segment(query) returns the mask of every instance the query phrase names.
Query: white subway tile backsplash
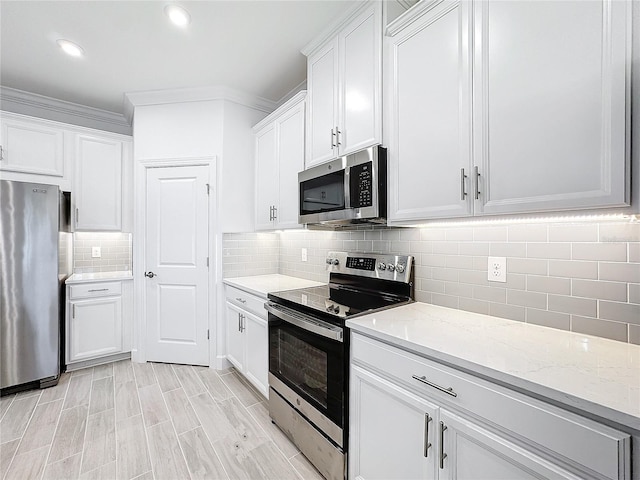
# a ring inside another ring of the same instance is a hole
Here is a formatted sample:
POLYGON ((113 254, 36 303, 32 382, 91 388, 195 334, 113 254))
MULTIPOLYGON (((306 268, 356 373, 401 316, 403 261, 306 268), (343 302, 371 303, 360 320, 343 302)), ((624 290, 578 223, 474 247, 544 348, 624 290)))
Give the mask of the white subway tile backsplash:
POLYGON ((573 244, 572 253, 572 259, 577 260, 587 260, 610 261, 627 262, 627 243, 587 243, 581 244, 577 243, 573 244))
MULTIPOLYGON (((578 330, 605 337, 640 343, 640 296, 640 223, 606 221, 586 223, 550 221, 546 223, 517 223, 506 225, 458 225, 417 228, 393 228, 387 229, 363 227, 356 231, 306 231, 258 234, 225 234, 223 245, 224 276, 253 275, 267 273, 279 273, 325 282, 329 279, 324 263, 327 253, 332 250, 388 252, 415 255, 415 300, 562 329, 570 329, 574 319, 578 330), (489 255, 507 257, 507 283, 499 283, 487 281, 487 259, 489 255), (308 249, 308 262, 301 262, 300 251, 303 247, 308 249), (621 332, 628 328, 627 340, 621 332)), ((86 245, 76 244, 76 248, 87 248, 90 255, 91 240, 86 245)), ((113 252, 117 261, 120 254, 113 252)))

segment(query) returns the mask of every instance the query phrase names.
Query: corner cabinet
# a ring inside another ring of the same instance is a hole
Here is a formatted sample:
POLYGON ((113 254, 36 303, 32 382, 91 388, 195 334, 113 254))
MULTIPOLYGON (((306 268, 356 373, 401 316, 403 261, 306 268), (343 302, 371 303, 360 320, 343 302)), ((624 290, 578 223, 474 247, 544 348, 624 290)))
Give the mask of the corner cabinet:
POLYGON ((597 479, 630 480, 630 436, 594 421, 499 386, 370 338, 352 332, 350 388, 350 479, 461 479, 470 480, 479 478, 540 479, 597 479))
POLYGON ((627 206, 629 201, 631 1, 559 2, 506 2, 489 0, 481 2, 436 1, 419 3, 389 25, 385 42, 385 109, 390 113, 384 141, 389 145, 390 180, 390 224, 400 224, 435 218, 572 210, 627 206))
POLYGON ((301 227, 298 223, 298 172, 304 170, 305 92, 300 92, 285 104, 254 127, 256 164, 256 181, 255 230, 265 230, 295 228, 301 227))
POLYGON ((67 299, 65 337, 67 367, 71 370, 120 358, 116 355, 131 352, 131 339, 133 306, 131 281, 102 281, 104 282, 67 284, 67 299))
POLYGON ((379 143, 382 139, 381 91, 382 71, 382 2, 367 2, 364 9, 360 8, 346 17, 338 32, 322 43, 306 49, 302 52, 308 56, 307 67, 308 100, 306 142, 306 168, 316 165, 379 143))
POLYGON ((263 306, 266 300, 233 287, 226 285, 225 290, 226 303, 225 310, 225 316, 227 343, 227 359, 263 396, 268 397, 268 328, 267 313, 263 306))
POLYGON ((125 220, 129 215, 123 215, 123 194, 128 196, 130 189, 124 189, 123 185, 128 184, 130 180, 125 179, 125 174, 128 178, 131 165, 131 143, 123 141, 116 137, 78 134, 75 139, 75 160, 76 170, 74 185, 74 209, 75 229, 86 231, 129 231, 130 227, 125 220))

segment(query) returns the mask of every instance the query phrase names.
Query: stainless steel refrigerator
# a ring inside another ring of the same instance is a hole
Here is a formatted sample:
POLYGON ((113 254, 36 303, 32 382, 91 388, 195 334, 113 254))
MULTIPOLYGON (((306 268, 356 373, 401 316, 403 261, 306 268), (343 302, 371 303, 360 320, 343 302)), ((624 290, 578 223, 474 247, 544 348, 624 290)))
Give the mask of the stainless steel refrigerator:
POLYGON ((57 383, 60 372, 60 294, 59 242, 61 196, 58 186, 0 180, 0 387, 4 392, 11 387, 27 384, 43 387, 57 383))

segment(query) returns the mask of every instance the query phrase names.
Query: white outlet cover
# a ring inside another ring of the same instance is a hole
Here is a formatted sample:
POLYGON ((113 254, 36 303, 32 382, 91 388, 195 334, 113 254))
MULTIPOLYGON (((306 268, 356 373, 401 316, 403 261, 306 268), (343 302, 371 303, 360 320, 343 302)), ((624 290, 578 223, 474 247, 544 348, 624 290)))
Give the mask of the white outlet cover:
POLYGON ((506 283, 506 257, 488 257, 488 271, 487 275, 488 281, 506 283))
POLYGON ((101 247, 97 246, 99 247, 92 247, 92 258, 101 258, 101 247))
POLYGON ((301 260, 302 262, 306 262, 308 258, 307 255, 307 248, 302 248, 301 251, 301 260))

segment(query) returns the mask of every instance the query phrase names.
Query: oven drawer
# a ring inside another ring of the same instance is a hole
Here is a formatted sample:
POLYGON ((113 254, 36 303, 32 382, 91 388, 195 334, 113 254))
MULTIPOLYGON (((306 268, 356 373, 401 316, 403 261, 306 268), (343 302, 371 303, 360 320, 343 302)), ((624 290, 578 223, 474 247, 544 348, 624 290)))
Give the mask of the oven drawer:
POLYGON ((265 299, 248 293, 232 286, 226 285, 225 288, 225 294, 227 301, 238 306, 244 310, 254 313, 264 319, 267 319, 267 314, 264 308, 265 299))
POLYGON ((619 466, 628 462, 629 435, 554 406, 400 349, 354 333, 351 342, 351 362, 365 366, 387 378, 433 400, 442 406, 460 410, 480 419, 486 424, 503 431, 552 456, 585 467, 611 479, 619 478, 619 466))

